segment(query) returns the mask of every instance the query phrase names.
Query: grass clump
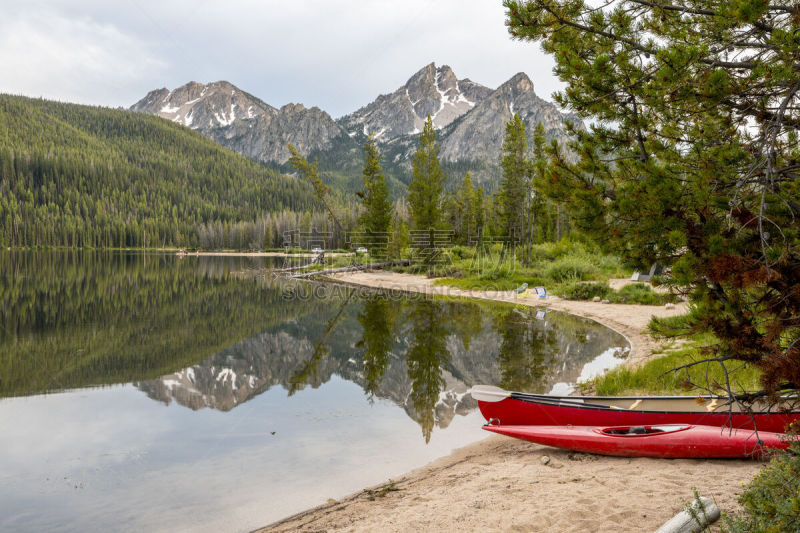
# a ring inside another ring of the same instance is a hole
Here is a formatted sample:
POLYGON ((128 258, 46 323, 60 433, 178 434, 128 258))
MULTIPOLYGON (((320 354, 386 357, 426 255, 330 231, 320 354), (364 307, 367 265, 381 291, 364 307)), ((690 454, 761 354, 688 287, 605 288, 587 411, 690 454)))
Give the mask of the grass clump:
POLYGON ((627 285, 616 291, 609 294, 608 298, 611 303, 625 303, 645 305, 663 305, 667 303, 673 303, 677 301, 677 296, 666 293, 655 293, 649 285, 637 283, 627 285))
MULTIPOLYGON (((586 388, 593 388, 597 395, 605 396, 646 394, 651 395, 695 395, 707 392, 691 387, 691 383, 703 385, 722 393, 722 388, 716 384, 725 384, 725 375, 721 366, 717 363, 700 364, 690 368, 688 372, 683 370, 676 372, 672 370, 683 365, 706 358, 702 351, 704 347, 713 343, 714 339, 709 335, 696 335, 683 345, 670 347, 664 350, 663 355, 636 368, 618 367, 589 382, 586 388)), ((760 389, 760 371, 752 366, 728 367, 732 387, 736 393, 750 392, 760 389)))
POLYGON ((561 297, 571 300, 588 300, 598 297, 602 299, 606 299, 611 303, 650 305, 662 305, 678 301, 677 297, 671 294, 654 292, 649 285, 638 283, 626 285, 617 291, 613 290, 605 283, 596 282, 590 283, 577 281, 560 284, 553 290, 561 297))
POLYGON ((517 261, 512 258, 508 257, 503 260, 496 263, 490 266, 478 274, 478 279, 486 281, 495 281, 503 279, 509 279, 513 277, 521 270, 517 261))
POLYGON ((572 283, 566 284, 559 288, 559 295, 568 300, 589 300, 597 297, 604 299, 612 290, 607 283, 593 282, 587 283, 572 283))
POLYGON ((779 452, 771 461, 747 486, 739 501, 743 508, 742 512, 733 517, 726 516, 723 530, 729 533, 774 532, 795 532, 800 531, 800 459, 800 445, 795 434, 794 441, 787 452, 779 452))
POLYGON ((410 269, 433 277, 445 277, 436 282, 465 289, 498 290, 512 290, 527 282, 529 287, 543 285, 551 292, 555 292, 559 285, 591 280, 606 281, 609 277, 630 276, 617 256, 605 255, 589 244, 565 239, 558 242, 536 244, 531 247, 530 262, 524 265, 521 260, 525 250, 505 247, 499 242, 481 247, 453 246, 438 258, 437 264, 427 267, 420 266, 410 269))
POLYGON ((580 255, 576 256, 563 257, 556 260, 545 269, 544 274, 545 277, 557 283, 595 279, 599 273, 590 260, 580 255))

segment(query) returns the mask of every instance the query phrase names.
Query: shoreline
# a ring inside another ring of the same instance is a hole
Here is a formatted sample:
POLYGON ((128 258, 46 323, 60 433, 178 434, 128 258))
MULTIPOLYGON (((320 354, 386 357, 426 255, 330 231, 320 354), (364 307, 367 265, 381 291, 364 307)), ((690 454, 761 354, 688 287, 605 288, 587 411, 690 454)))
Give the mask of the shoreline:
MULTIPOLYGON (((663 306, 649 306, 633 304, 605 304, 597 302, 564 299, 550 295, 543 299, 529 293, 523 296, 514 296, 512 291, 500 291, 466 290, 444 285, 435 285, 433 280, 420 275, 389 272, 385 271, 358 271, 335 274, 327 277, 332 280, 356 286, 413 293, 455 297, 481 299, 555 310, 571 314, 592 320, 618 333, 627 339, 631 346, 631 351, 623 365, 636 366, 656 357, 651 351, 660 348, 662 344, 645 332, 651 316, 665 317, 683 314, 688 311, 688 305, 684 302, 676 304, 671 310, 663 306)), ((626 280, 610 280, 616 288, 632 282, 626 280)))
MULTIPOLYGON (((572 452, 491 434, 485 439, 455 450, 448 455, 399 477, 279 520, 256 531, 264 532, 313 531, 369 532, 374 531, 503 531, 507 530, 583 532, 609 531, 630 532, 656 530, 693 499, 693 490, 715 501, 723 512, 737 511, 742 485, 760 471, 763 462, 748 460, 676 460, 598 456, 572 452)), ((510 291, 467 291, 436 284, 423 276, 380 271, 337 274, 330 277, 334 281, 365 287, 429 294, 487 299, 563 311, 593 320, 622 334, 632 346, 626 365, 638 365, 651 358, 659 343, 643 332, 651 316, 673 316, 687 311, 685 302, 673 308, 565 300, 550 296, 544 300, 534 296, 514 297, 510 291)))

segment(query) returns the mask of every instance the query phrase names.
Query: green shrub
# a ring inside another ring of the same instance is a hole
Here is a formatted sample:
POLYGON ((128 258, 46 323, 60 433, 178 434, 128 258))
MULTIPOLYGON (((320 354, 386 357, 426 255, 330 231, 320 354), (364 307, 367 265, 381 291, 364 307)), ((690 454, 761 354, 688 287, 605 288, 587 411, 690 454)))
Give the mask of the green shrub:
POLYGON ((632 270, 623 266, 621 259, 617 256, 611 255, 596 254, 591 256, 591 261, 594 267, 604 274, 610 277, 622 277, 629 278, 632 273, 632 270))
POLYGON ((519 270, 518 264, 513 259, 507 258, 499 263, 486 268, 479 274, 478 279, 488 281, 493 281, 510 278, 519 270))
POLYGON ((548 278, 558 283, 578 281, 590 279, 597 275, 597 271, 590 261, 586 258, 574 256, 568 256, 556 260, 551 265, 547 267, 544 274, 548 278))
POLYGON ((624 286, 616 292, 609 295, 608 300, 613 303, 623 303, 647 305, 662 305, 666 303, 674 302, 678 299, 671 294, 661 293, 655 293, 649 285, 638 283, 624 286))
POLYGON ((531 259, 533 262, 546 261, 554 261, 557 257, 554 250, 554 243, 543 243, 531 246, 531 259))
POLYGON ((453 246, 450 250, 455 258, 460 260, 463 259, 471 259, 475 257, 476 251, 477 250, 473 247, 462 246, 453 246))
POLYGON ((339 257, 334 257, 332 261, 329 261, 329 266, 335 268, 350 266, 354 263, 353 258, 349 256, 337 256, 339 257))
POLYGON ((693 305, 689 305, 689 313, 667 317, 652 317, 648 325, 648 330, 651 335, 657 338, 669 338, 683 336, 690 334, 692 326, 695 323, 697 315, 697 308, 693 305))
POLYGON ((605 298, 611 292, 611 288, 606 283, 589 283, 580 282, 576 283, 571 283, 561 286, 558 293, 564 298, 570 300, 589 300, 595 297, 605 298))
POLYGON ((730 533, 775 532, 796 532, 800 531, 800 468, 800 445, 796 439, 788 451, 777 454, 765 468, 749 483, 744 492, 738 499, 744 510, 735 517, 726 517, 724 530, 730 533))
POLYGON ((567 239, 562 239, 561 241, 555 242, 547 242, 531 245, 531 257, 533 261, 543 261, 541 260, 551 261, 565 256, 584 255, 588 253, 586 248, 583 244, 567 239))
POLYGON ((487 246, 486 245, 486 249, 490 254, 495 255, 499 255, 502 251, 504 247, 503 243, 497 242, 499 243, 494 243, 487 246))
POLYGON ((556 258, 579 255, 587 253, 587 249, 582 243, 566 238, 559 241, 551 243, 551 249, 554 256, 556 258))

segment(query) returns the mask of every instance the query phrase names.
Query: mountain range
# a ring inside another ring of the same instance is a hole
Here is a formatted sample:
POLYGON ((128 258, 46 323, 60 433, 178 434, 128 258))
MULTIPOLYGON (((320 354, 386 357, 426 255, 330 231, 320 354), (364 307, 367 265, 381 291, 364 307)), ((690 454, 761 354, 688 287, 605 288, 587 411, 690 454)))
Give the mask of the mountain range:
POLYGON ((226 81, 203 84, 192 81, 172 91, 164 88, 151 91, 131 107, 132 111, 157 115, 198 131, 218 143, 255 161, 285 170, 289 155, 287 143, 294 144, 304 155, 318 158, 322 169, 358 176, 360 172, 363 145, 369 133, 374 133, 384 158, 384 170, 402 182, 409 182, 411 160, 418 136, 428 115, 432 118, 441 145, 440 158, 444 163, 460 170, 472 170, 474 180, 491 184, 499 174, 497 168, 506 125, 516 112, 526 123, 530 135, 538 122, 543 123, 548 139, 567 140, 567 122, 572 122, 580 129, 584 125, 576 116, 562 113, 555 105, 536 96, 532 80, 524 73, 520 72, 494 90, 469 79, 459 79, 449 66, 430 63, 410 77, 406 84, 351 113, 336 119, 317 107, 307 108, 301 104, 292 103, 276 108, 226 81))

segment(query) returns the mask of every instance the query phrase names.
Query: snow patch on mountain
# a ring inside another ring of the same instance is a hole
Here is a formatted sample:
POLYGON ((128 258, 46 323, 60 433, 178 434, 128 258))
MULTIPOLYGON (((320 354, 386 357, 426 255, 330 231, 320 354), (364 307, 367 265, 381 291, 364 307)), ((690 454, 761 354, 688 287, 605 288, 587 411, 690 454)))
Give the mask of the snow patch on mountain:
POLYGON ((170 114, 175 113, 181 108, 177 107, 172 107, 168 104, 161 108, 159 112, 165 114, 170 114))

